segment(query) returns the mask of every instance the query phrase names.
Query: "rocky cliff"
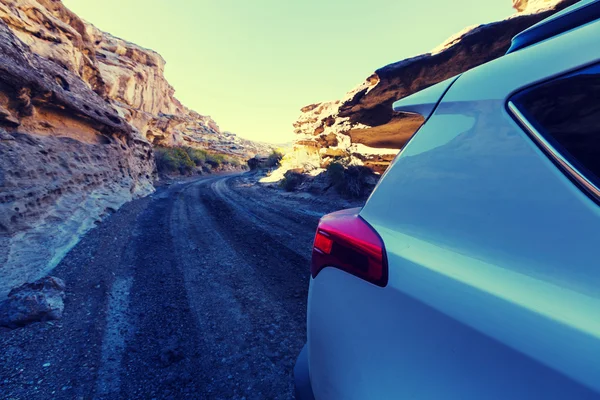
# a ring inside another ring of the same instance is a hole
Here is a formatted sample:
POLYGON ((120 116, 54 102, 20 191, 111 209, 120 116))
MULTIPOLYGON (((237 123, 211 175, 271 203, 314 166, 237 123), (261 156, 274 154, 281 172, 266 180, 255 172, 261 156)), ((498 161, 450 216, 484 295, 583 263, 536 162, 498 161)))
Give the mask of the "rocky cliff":
POLYGON ((41 276, 56 265, 61 258, 94 223, 129 200, 152 192, 155 173, 152 145, 170 146, 185 145, 241 156, 251 156, 262 150, 262 146, 244 140, 231 133, 223 133, 212 119, 188 109, 174 97, 174 90, 164 78, 165 61, 159 54, 105 33, 75 15, 58 0, 0 0, 0 298, 12 286, 41 276))
POLYGON ((549 10, 553 8, 561 2, 561 0, 512 0, 513 7, 517 12, 522 13, 537 13, 545 10, 549 10))
POLYGON ((120 116, 118 112, 76 74, 56 63, 36 54, 13 33, 4 22, 0 21, 0 295, 4 294, 9 288, 25 280, 37 278, 55 265, 81 234, 106 213, 120 207, 124 202, 151 192, 154 164, 151 145, 120 116))
POLYGON ((519 13, 503 21, 468 28, 450 38, 431 52, 382 67, 369 76, 365 81, 340 100, 312 104, 302 108, 300 116, 294 125, 297 136, 294 152, 287 157, 290 167, 312 170, 325 165, 334 159, 341 159, 351 164, 363 164, 380 172, 384 170, 400 148, 404 145, 422 123, 422 118, 393 112, 391 104, 395 101, 503 55, 507 50, 514 35, 554 13, 576 2, 575 0, 514 0, 513 4, 519 13))
POLYGON ((180 103, 174 96, 174 90, 164 76, 165 60, 157 53, 111 35, 84 21, 65 7, 59 0, 0 0, 0 18, 32 51, 80 77, 94 92, 110 102, 111 106, 153 145, 166 146, 187 145, 242 156, 251 156, 255 153, 254 144, 229 133, 223 134, 214 120, 189 109, 180 103))

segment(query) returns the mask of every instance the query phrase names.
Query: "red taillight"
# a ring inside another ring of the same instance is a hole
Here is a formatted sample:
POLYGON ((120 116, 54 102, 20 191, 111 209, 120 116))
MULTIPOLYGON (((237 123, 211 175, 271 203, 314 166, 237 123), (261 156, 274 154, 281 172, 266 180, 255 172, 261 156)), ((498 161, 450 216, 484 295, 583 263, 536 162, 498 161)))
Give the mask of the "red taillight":
POLYGON ((350 209, 326 215, 320 220, 315 237, 312 255, 311 273, 314 279, 322 269, 328 266, 338 268, 382 287, 387 285, 388 274, 384 243, 375 230, 363 219, 358 214, 361 209, 350 209))
POLYGON ((327 255, 331 254, 333 243, 333 241, 325 232, 318 230, 315 236, 314 243, 314 248, 327 255))

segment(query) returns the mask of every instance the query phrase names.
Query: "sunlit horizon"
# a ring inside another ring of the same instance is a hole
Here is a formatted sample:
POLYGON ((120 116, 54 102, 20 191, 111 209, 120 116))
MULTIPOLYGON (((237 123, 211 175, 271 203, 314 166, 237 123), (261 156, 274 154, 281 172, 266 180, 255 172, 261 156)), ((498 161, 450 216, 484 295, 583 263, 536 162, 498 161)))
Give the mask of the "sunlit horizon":
POLYGON ((186 106, 204 115, 210 115, 224 131, 231 131, 244 138, 271 143, 282 143, 294 140, 292 124, 300 114, 300 108, 308 104, 338 99, 358 85, 375 70, 388 64, 429 51, 463 28, 505 18, 513 13, 510 0, 496 0, 491 4, 474 3, 465 0, 418 2, 382 0, 376 8, 368 1, 314 0, 285 2, 266 0, 250 3, 239 0, 186 2, 182 0, 156 1, 150 6, 144 0, 105 0, 101 7, 86 0, 64 0, 65 5, 84 19, 110 34, 160 53, 167 62, 165 75, 176 91, 175 95, 186 106))

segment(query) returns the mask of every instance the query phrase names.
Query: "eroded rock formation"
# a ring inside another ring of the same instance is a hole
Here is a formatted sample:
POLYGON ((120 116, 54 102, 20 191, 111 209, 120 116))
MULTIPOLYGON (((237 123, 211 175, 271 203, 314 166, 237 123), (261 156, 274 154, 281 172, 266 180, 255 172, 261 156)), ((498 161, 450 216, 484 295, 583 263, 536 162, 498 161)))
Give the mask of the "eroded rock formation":
POLYGON ((534 13, 553 8, 562 1, 560 0, 513 0, 513 8, 522 13, 534 13))
POLYGON ((39 278, 56 265, 62 257, 93 224, 129 200, 152 193, 155 173, 152 145, 170 146, 185 145, 248 157, 262 151, 263 147, 229 133, 222 133, 214 120, 186 108, 174 96, 174 90, 164 78, 165 61, 159 54, 101 31, 66 8, 60 0, 0 0, 0 299, 13 286, 39 278))
POLYGON ((512 2, 516 9, 524 12, 502 21, 468 28, 455 35, 429 53, 388 65, 379 69, 342 99, 330 102, 312 104, 303 108, 300 116, 294 124, 297 139, 293 154, 288 155, 291 168, 304 168, 308 170, 324 166, 332 160, 341 158, 352 164, 363 164, 380 171, 385 169, 398 151, 421 125, 422 118, 393 112, 392 107, 393 102, 503 55, 509 47, 513 36, 554 13, 576 2, 576 0, 528 0, 512 2))
POLYGON ((53 62, 77 75, 95 92, 110 102, 111 106, 126 120, 154 145, 167 146, 187 145, 242 156, 253 156, 258 148, 265 149, 259 145, 231 134, 223 134, 214 120, 189 109, 180 103, 174 96, 174 90, 164 76, 165 60, 156 52, 115 37, 84 21, 68 9, 59 0, 0 0, 0 17, 20 40, 29 46, 33 52, 53 62))
POLYGON ((150 144, 118 114, 116 110, 74 73, 35 53, 13 34, 4 22, 0 21, 0 295, 5 294, 9 288, 24 281, 38 278, 55 265, 81 234, 86 231, 109 210, 118 208, 125 202, 153 191, 152 181, 155 168, 150 144))

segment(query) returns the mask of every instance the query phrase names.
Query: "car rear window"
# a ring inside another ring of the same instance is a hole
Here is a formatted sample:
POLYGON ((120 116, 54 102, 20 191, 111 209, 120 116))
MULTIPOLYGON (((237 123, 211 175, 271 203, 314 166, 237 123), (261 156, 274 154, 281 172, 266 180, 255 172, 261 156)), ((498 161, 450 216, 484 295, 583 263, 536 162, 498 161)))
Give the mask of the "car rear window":
POLYGON ((573 73, 557 78, 530 88, 514 96, 511 100, 510 108, 517 111, 528 127, 540 144, 552 153, 559 156, 563 160, 559 164, 567 169, 569 173, 579 175, 594 186, 596 196, 600 187, 600 65, 595 65, 573 73))

